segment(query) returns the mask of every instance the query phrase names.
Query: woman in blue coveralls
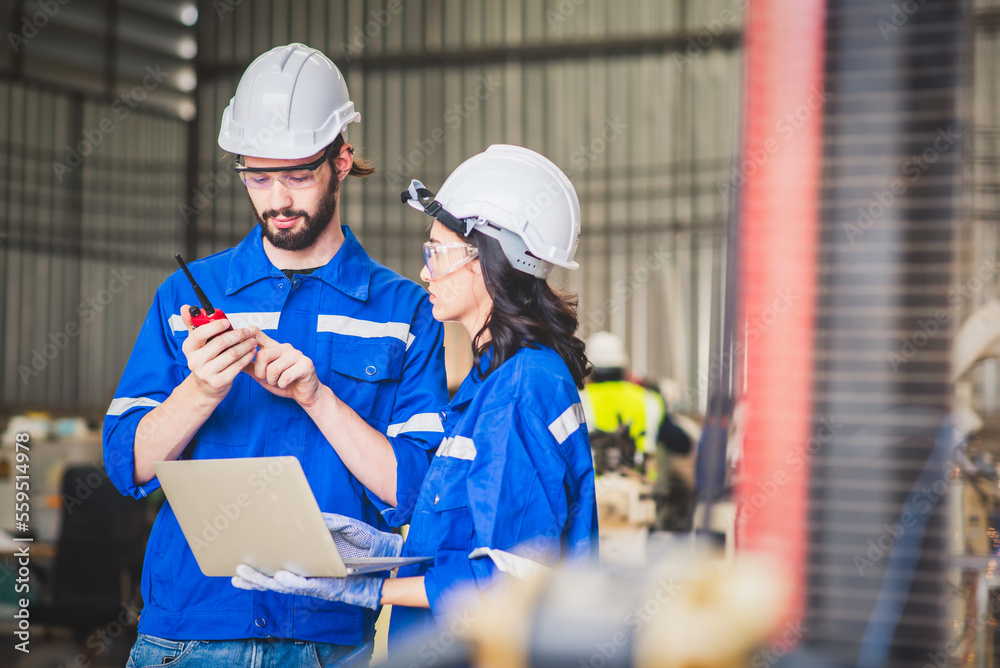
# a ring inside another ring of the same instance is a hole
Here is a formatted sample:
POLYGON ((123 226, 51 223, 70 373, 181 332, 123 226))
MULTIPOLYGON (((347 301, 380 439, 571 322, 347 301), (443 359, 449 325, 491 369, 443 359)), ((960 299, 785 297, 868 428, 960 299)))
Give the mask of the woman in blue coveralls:
POLYGON ((430 556, 433 560, 400 568, 397 579, 368 576, 306 579, 283 571, 270 578, 242 565, 233 581, 237 587, 303 594, 373 608, 394 604, 390 626, 390 648, 397 647, 402 636, 444 622, 450 596, 473 585, 483 592, 503 588, 507 576, 522 577, 561 559, 596 558, 597 524, 592 458, 579 395, 587 365, 583 342, 574 335, 578 325, 575 302, 551 290, 546 280, 553 265, 573 269, 580 228, 579 200, 570 181, 553 163, 536 152, 516 146, 496 145, 464 162, 449 177, 436 197, 415 180, 403 197, 410 205, 433 216, 421 278, 428 282, 435 320, 462 322, 473 341, 475 365, 442 415, 444 436, 426 476, 415 507, 386 510, 386 516, 393 525, 411 524, 407 541, 350 518, 327 516, 340 551, 355 556, 430 556))

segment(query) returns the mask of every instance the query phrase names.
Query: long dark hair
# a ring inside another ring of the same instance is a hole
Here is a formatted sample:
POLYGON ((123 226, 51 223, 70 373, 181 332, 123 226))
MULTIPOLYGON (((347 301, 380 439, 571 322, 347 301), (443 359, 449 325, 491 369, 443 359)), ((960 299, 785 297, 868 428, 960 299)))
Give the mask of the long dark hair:
POLYGON ((546 280, 537 278, 516 269, 510 263, 497 240, 474 229, 466 240, 477 247, 486 289, 493 302, 493 307, 482 328, 475 336, 472 345, 476 362, 492 346, 494 355, 484 376, 488 376, 522 347, 536 348, 541 344, 555 350, 565 362, 578 388, 582 388, 584 379, 591 369, 586 357, 584 342, 574 335, 579 325, 577 314, 578 301, 575 297, 557 292, 550 287, 546 280), (479 343, 487 331, 489 335, 489 341, 479 343))

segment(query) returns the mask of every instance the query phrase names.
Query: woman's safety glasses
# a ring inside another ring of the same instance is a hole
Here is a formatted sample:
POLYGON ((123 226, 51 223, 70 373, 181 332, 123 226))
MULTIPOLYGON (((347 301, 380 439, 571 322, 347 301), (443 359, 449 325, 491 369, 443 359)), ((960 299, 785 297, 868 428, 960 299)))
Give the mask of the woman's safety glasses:
POLYGON ((241 156, 237 156, 235 169, 246 186, 251 189, 270 189, 275 181, 280 182, 287 189, 305 189, 314 186, 317 182, 316 170, 326 162, 332 147, 331 144, 319 159, 313 162, 281 169, 258 167, 246 167, 241 156))
POLYGON ((423 244, 425 263, 431 279, 437 279, 453 272, 460 267, 478 257, 478 249, 470 244, 462 243, 443 243, 427 242, 423 244))

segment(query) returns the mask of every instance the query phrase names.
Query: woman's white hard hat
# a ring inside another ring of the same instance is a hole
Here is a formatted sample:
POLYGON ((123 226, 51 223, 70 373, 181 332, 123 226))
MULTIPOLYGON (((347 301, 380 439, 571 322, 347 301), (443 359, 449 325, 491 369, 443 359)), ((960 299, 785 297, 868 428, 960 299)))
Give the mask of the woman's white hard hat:
POLYGON ((547 278, 553 266, 575 269, 579 266, 573 259, 578 246, 581 227, 581 216, 578 196, 572 183, 554 163, 535 151, 522 147, 502 144, 491 146, 485 151, 466 160, 453 171, 435 196, 418 181, 413 181, 402 199, 417 209, 425 211, 459 234, 466 236, 474 229, 497 239, 514 268, 540 278, 547 278))

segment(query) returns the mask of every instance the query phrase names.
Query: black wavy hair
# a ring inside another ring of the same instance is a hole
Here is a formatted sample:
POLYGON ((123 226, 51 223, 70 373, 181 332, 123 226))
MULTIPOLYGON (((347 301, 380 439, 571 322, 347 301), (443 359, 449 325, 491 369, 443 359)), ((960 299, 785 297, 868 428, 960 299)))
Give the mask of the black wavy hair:
POLYGON ((584 342, 575 335, 579 325, 577 312, 578 298, 552 290, 547 281, 515 269, 507 258, 497 240, 474 229, 467 238, 467 242, 477 247, 486 289, 493 302, 493 307, 482 328, 473 339, 472 346, 476 364, 489 348, 493 347, 493 358, 483 376, 488 376, 523 347, 537 348, 541 345, 554 349, 565 362, 578 388, 582 388, 584 379, 593 368, 586 359, 584 342), (490 340, 479 343, 488 331, 490 340))

